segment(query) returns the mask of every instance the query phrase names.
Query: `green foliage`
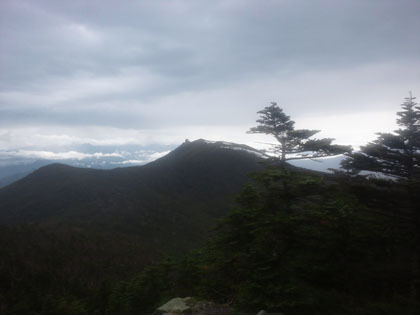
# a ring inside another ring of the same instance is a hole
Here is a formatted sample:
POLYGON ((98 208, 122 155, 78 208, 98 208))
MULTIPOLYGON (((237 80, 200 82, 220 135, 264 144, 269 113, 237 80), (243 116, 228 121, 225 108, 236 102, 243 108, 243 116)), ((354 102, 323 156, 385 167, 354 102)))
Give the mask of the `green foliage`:
POLYGON ((192 253, 178 258, 169 258, 164 260, 158 264, 152 265, 144 269, 140 274, 129 281, 118 283, 112 290, 108 300, 106 314, 144 314, 151 313, 159 306, 165 303, 175 296, 189 296, 196 295, 197 284, 200 282, 200 264, 196 254, 192 253))
POLYGON ((214 283, 213 287, 231 287, 225 291, 227 300, 231 299, 242 308, 255 310, 263 308, 274 310, 291 310, 309 307, 315 303, 312 297, 313 286, 335 289, 350 285, 348 282, 351 278, 348 269, 349 260, 355 259, 355 255, 361 255, 353 246, 362 239, 369 228, 352 224, 360 215, 360 207, 355 199, 341 190, 340 186, 327 186, 322 184, 320 178, 279 170, 271 170, 257 175, 257 179, 261 185, 258 193, 247 188, 241 196, 242 208, 231 212, 224 220, 219 228, 219 234, 210 246, 209 254, 213 267, 212 272, 223 276, 217 278, 211 277, 215 281, 221 279, 221 283, 214 283), (255 206, 257 196, 259 196, 258 207, 255 206), (225 280, 230 279, 231 283, 225 280))
POLYGON ((350 155, 348 160, 345 160, 343 167, 357 173, 362 170, 380 172, 389 175, 407 179, 419 178, 420 174, 420 107, 414 102, 415 98, 411 94, 402 105, 402 111, 397 112, 397 122, 400 128, 393 133, 378 133, 378 138, 365 146, 362 146, 360 152, 356 152, 350 155))
POLYGON ((305 158, 314 157, 322 157, 342 154, 351 151, 351 147, 339 145, 332 145, 333 139, 328 138, 320 139, 309 139, 321 130, 315 130, 301 129, 297 130, 293 127, 295 122, 291 120, 275 102, 272 102, 270 106, 265 107, 263 110, 259 111, 260 117, 257 121, 258 125, 250 129, 247 133, 260 133, 270 135, 274 137, 279 144, 273 145, 274 152, 280 154, 279 158, 283 162, 289 160, 301 158, 304 152, 305 158))
POLYGON ((378 314, 388 309, 392 315, 404 310, 404 314, 414 314, 418 303, 408 297, 407 286, 410 276, 406 259, 409 255, 410 249, 404 240, 411 236, 403 234, 404 225, 395 221, 392 211, 395 206, 405 206, 394 198, 406 194, 406 190, 394 183, 381 187, 371 182, 354 180, 325 184, 322 178, 275 168, 255 174, 255 186, 247 185, 237 199, 237 206, 220 221, 212 238, 203 249, 179 261, 165 262, 145 271, 127 285, 123 300, 134 296, 137 305, 129 300, 130 314, 141 313, 140 304, 149 306, 143 311, 150 310, 171 297, 190 295, 219 302, 232 304, 242 311, 253 312, 263 309, 291 314, 378 314))
POLYGON ((410 263, 410 290, 412 298, 418 299, 420 295, 420 215, 419 207, 420 177, 420 107, 414 102, 415 98, 410 95, 402 105, 402 111, 397 112, 397 122, 400 128, 392 133, 379 133, 377 139, 362 148, 360 152, 353 153, 342 163, 342 167, 346 169, 349 175, 353 175, 363 171, 369 171, 378 172, 387 175, 392 176, 399 181, 401 189, 405 192, 399 200, 401 205, 394 210, 394 216, 400 221, 405 221, 405 229, 410 237, 406 238, 406 242, 411 248, 410 256, 406 258, 410 263))
MULTIPOLYGON (((185 256, 181 250, 182 239, 172 235, 164 248, 179 246, 172 251, 177 256, 143 267, 148 247, 162 245, 154 239, 175 221, 162 221, 161 229, 151 233, 143 222, 132 215, 120 222, 98 221, 94 224, 78 225, 55 224, 51 220, 48 225, 34 224, 0 228, 0 302, 2 314, 69 314, 118 315, 147 314, 171 298, 190 296, 233 305, 240 312, 255 312, 261 309, 293 315, 308 314, 415 314, 420 305, 411 295, 412 276, 411 257, 418 247, 412 240, 415 234, 412 229, 412 205, 419 202, 419 185, 412 180, 405 183, 334 176, 321 177, 283 167, 272 166, 253 175, 254 183, 244 187, 231 211, 219 221, 206 245, 185 256)), ((191 164, 180 173, 198 172, 205 177, 204 182, 212 178, 199 163, 191 164)), ((180 214, 186 217, 181 227, 187 236, 198 237, 196 233, 189 234, 189 211, 180 214)), ((186 149, 179 161, 195 153, 186 149)), ((156 212, 167 218, 168 213, 157 207, 156 212)), ((173 172, 172 163, 167 163, 166 172, 173 172)), ((203 204, 198 202, 188 206, 197 209, 203 204)), ((158 261, 157 256, 149 256, 148 261, 158 261)), ((213 216, 222 211, 210 212, 213 216)), ((176 190, 175 195, 183 190, 176 190)))
MULTIPOLYGON (((260 119, 257 120, 258 126, 250 129, 249 133, 260 133, 269 134, 273 136, 277 139, 281 134, 293 131, 295 122, 290 119, 290 117, 285 114, 282 109, 277 106, 277 103, 273 102, 272 101, 271 105, 258 112, 260 115, 260 119)), ((318 131, 312 131, 312 135, 318 131)))
POLYGON ((60 315, 58 314, 67 315, 86 315, 90 314, 87 309, 87 306, 81 301, 73 298, 63 297, 57 299, 56 297, 47 296, 44 301, 43 310, 40 312, 44 315, 60 315))

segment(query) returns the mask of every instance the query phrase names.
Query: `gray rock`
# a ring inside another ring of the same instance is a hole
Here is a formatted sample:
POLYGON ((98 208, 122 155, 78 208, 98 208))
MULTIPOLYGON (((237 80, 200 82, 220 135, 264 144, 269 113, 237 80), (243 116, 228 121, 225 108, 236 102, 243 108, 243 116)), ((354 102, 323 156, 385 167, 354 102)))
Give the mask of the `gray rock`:
POLYGON ((284 315, 284 313, 268 313, 264 310, 262 310, 258 312, 257 315, 284 315))
POLYGON ((161 306, 156 310, 155 314, 186 314, 186 311, 190 310, 191 308, 190 304, 192 304, 192 297, 180 298, 176 298, 172 299, 165 304, 161 306))
POLYGON ((224 305, 219 305, 212 302, 203 301, 199 301, 190 297, 185 298, 175 298, 171 300, 157 309, 154 314, 157 315, 180 315, 184 314, 193 315, 232 315, 234 314, 233 310, 229 307, 224 305))

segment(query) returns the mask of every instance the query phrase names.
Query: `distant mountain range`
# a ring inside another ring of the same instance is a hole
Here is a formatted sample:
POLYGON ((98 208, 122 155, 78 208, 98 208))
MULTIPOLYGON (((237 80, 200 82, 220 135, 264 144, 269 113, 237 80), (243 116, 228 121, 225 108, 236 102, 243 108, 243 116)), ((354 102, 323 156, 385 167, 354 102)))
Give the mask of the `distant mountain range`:
POLYGON ((50 164, 59 163, 77 167, 103 169, 111 169, 119 167, 125 167, 143 165, 165 155, 173 149, 174 145, 156 145, 138 146, 134 145, 102 146, 87 144, 67 147, 60 147, 53 150, 49 148, 37 149, 30 148, 18 150, 0 150, 0 188, 5 186, 27 175, 41 167, 50 164))
MULTIPOLYGON (((62 153, 55 153, 47 151, 33 151, 29 150, 22 152, 18 152, 0 151, 0 188, 8 185, 28 175, 43 166, 51 164, 58 163, 82 168, 105 169, 112 169, 120 167, 128 167, 142 165, 146 164, 165 155, 173 149, 173 146, 154 146, 140 147, 131 145, 116 147, 95 146, 89 145, 83 145, 78 147, 64 148, 62 153)), ((309 159, 290 161, 290 164, 300 167, 324 172, 328 172, 328 168, 338 168, 342 157, 336 157, 326 158, 315 160, 309 160, 309 159)), ((242 146, 237 144, 225 142, 218 142, 232 148, 242 146)), ((257 150, 251 148, 249 149, 257 152, 257 150)))

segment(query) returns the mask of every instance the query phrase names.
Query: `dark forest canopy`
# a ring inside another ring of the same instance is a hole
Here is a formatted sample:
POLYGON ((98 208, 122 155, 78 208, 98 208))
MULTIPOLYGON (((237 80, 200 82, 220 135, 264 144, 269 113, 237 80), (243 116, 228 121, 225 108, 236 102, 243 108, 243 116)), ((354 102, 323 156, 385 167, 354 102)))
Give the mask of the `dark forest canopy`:
POLYGON ((168 260, 148 268, 130 281, 122 283, 111 291, 109 308, 114 312, 126 310, 128 314, 148 313, 161 303, 175 296, 193 296, 235 306, 239 312, 256 313, 261 309, 288 314, 415 314, 420 306, 417 299, 411 296, 413 273, 411 266, 413 230, 408 214, 410 209, 409 192, 398 184, 385 181, 372 182, 367 180, 342 178, 333 184, 322 177, 289 171, 274 166, 253 175, 254 183, 245 187, 237 199, 236 206, 220 221, 213 236, 203 248, 183 257, 168 260))

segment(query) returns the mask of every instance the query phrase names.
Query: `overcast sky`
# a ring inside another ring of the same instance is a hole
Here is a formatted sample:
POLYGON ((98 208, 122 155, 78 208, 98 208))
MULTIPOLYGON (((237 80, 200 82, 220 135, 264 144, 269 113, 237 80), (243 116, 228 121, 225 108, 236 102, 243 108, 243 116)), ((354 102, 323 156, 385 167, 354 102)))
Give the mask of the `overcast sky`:
POLYGON ((64 152, 83 144, 98 146, 141 145, 178 145, 186 138, 202 138, 246 143, 257 147, 262 138, 245 132, 256 123, 257 111, 275 101, 296 121, 296 127, 322 129, 320 136, 335 137, 338 143, 359 145, 373 139, 375 132, 395 130, 395 114, 409 91, 420 97, 420 0, 414 0, 252 0, 222 0, 84 1, 0 0, 0 151, 39 151, 64 152))

